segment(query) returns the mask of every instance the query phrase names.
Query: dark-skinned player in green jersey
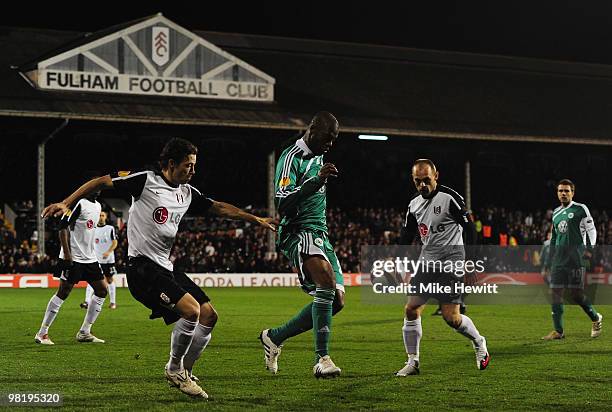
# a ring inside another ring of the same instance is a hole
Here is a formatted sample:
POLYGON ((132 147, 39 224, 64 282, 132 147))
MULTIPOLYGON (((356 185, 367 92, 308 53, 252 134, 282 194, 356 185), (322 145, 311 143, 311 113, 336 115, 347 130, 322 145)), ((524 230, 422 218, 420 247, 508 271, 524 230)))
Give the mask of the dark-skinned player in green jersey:
POLYGON ((303 137, 282 152, 277 165, 275 179, 275 204, 282 219, 279 229, 277 246, 289 259, 296 270, 303 290, 313 296, 313 300, 291 319, 279 327, 262 330, 260 337, 264 350, 266 368, 274 374, 278 372, 278 359, 283 344, 287 339, 310 330, 314 333, 315 364, 313 368, 314 377, 337 377, 341 371, 329 357, 329 343, 332 327, 332 317, 344 307, 344 282, 340 265, 329 239, 326 218, 326 183, 329 178, 337 177, 338 171, 333 163, 324 163, 323 155, 329 151, 337 138, 339 131, 338 120, 329 112, 319 112, 313 118, 303 137))

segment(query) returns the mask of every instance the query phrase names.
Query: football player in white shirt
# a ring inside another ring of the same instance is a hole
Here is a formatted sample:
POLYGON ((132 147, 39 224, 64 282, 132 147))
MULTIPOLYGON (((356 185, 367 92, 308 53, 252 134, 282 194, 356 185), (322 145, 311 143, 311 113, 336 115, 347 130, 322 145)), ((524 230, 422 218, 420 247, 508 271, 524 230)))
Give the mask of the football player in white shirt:
POLYGON ((91 304, 88 309, 83 323, 76 337, 77 341, 84 342, 104 343, 104 340, 96 338, 91 332, 91 328, 100 313, 108 290, 94 250, 94 229, 98 222, 101 206, 95 199, 99 192, 93 191, 84 196, 75 199, 79 199, 72 211, 65 207, 61 222, 61 228, 59 234, 61 246, 60 259, 53 276, 60 278, 60 283, 57 293, 50 299, 40 328, 35 337, 35 342, 40 344, 51 345, 55 344, 49 338, 48 331, 62 305, 69 295, 75 284, 82 280, 87 281, 94 291, 91 304))
MULTIPOLYGON (((115 266, 115 258, 114 251, 118 245, 115 233, 115 228, 111 225, 107 225, 107 213, 101 210, 98 224, 95 229, 94 248, 108 286, 108 290, 110 297, 109 309, 116 309, 116 285, 113 281, 113 277, 117 272, 115 266)), ((80 304, 81 308, 87 309, 89 303, 94 293, 93 289, 89 284, 86 289, 86 294, 85 301, 80 304)))
MULTIPOLYGON (((437 183, 439 174, 433 162, 428 159, 417 159, 412 168, 412 178, 417 192, 410 202, 402 233, 402 244, 410 245, 418 231, 423 245, 420 258, 428 262, 465 262, 464 242, 462 236, 465 233, 468 246, 474 243, 475 229, 462 196, 452 189, 437 183)), ((431 297, 437 299, 441 305, 443 318, 449 326, 470 340, 475 351, 477 367, 480 371, 486 369, 490 360, 485 337, 481 335, 471 319, 460 312, 460 305, 463 300, 462 294, 455 290, 455 285, 465 282, 458 270, 454 272, 421 270, 410 281, 411 286, 417 288, 417 292, 411 296, 405 307, 405 317, 402 332, 408 360, 403 368, 397 372, 396 376, 408 376, 420 374, 419 355, 420 343, 422 335, 421 314, 424 306, 431 297), (425 292, 421 286, 429 286, 438 284, 453 290, 449 293, 425 292)))
POLYGON ((171 336, 170 358, 165 369, 165 376, 172 386, 193 397, 208 398, 207 394, 198 384, 192 373, 193 366, 210 340, 211 332, 217 321, 217 315, 207 295, 184 273, 175 271, 169 257, 181 219, 193 203, 197 212, 207 212, 218 216, 236 220, 243 220, 275 231, 277 222, 271 218, 261 218, 250 214, 232 205, 204 197, 199 190, 188 184, 195 173, 198 149, 188 141, 174 137, 165 146, 160 154, 159 171, 119 172, 115 176, 108 175, 88 181, 62 202, 47 206, 43 212, 43 217, 61 215, 79 198, 89 193, 114 188, 132 196, 132 205, 129 212, 128 227, 128 250, 129 262, 126 275, 130 291, 134 297, 152 311, 150 319, 162 317, 167 324, 175 323, 171 336))

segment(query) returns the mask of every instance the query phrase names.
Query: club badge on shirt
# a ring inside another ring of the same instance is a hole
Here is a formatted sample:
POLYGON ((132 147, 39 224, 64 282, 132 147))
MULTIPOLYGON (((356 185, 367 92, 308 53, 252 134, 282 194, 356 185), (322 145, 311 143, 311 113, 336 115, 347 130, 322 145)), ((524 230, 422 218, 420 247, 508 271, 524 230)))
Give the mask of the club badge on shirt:
POLYGON ((280 180, 279 185, 280 187, 284 187, 288 186, 291 182, 291 181, 290 177, 284 177, 280 180))

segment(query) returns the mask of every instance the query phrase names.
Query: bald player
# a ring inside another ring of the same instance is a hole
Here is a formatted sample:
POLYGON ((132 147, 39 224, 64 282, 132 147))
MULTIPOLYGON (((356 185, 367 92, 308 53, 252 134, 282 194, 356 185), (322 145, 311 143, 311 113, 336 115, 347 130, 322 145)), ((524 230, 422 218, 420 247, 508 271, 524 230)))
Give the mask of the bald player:
MULTIPOLYGON (((439 174, 433 161, 426 159, 417 159, 412 168, 412 178, 417 192, 410 201, 402 233, 402 244, 411 245, 418 229, 423 245, 420 259, 431 262, 458 262, 466 260, 463 237, 465 232, 467 244, 472 244, 475 238, 475 229, 462 196, 452 189, 437 183, 439 174)), ((403 338, 408 359, 405 366, 395 374, 402 377, 420 374, 419 354, 420 342, 422 336, 421 315, 424 306, 431 297, 437 299, 441 305, 443 318, 449 326, 470 340, 475 349, 477 368, 484 371, 490 360, 485 337, 481 335, 470 318, 460 313, 460 305, 462 301, 462 294, 454 292, 454 286, 464 280, 458 273, 428 270, 418 272, 409 283, 416 286, 418 293, 410 297, 405 307, 405 316, 403 330, 403 338), (452 293, 437 294, 421 292, 421 285, 438 284, 442 286, 451 286, 452 293)))

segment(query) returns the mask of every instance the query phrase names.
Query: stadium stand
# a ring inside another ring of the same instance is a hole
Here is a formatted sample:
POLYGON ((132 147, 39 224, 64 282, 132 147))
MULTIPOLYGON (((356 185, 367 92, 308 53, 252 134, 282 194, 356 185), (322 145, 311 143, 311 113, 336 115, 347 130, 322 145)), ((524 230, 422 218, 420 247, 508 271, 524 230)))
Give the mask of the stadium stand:
MULTIPOLYGON (((255 228, 233 221, 221 221, 215 217, 187 217, 182 223, 171 258, 177 266, 189 273, 279 273, 291 271, 288 261, 281 254, 267 253, 266 234, 262 228, 255 228)), ((328 223, 338 256, 345 272, 359 272, 360 248, 364 245, 391 245, 397 243, 404 212, 395 208, 358 208, 346 210, 331 207, 328 211, 328 223)), ((511 211, 496 206, 474 211, 479 244, 507 246, 511 250, 513 246, 526 245, 541 245, 549 228, 552 210, 524 211, 511 211)), ((50 271, 55 263, 58 249, 56 232, 51 232, 47 242, 48 255, 41 258, 36 254, 35 243, 17 232, 0 216, 0 273, 44 273, 50 271)), ((598 230, 598 244, 612 244, 612 220, 606 211, 591 210, 598 230)), ((539 270, 540 259, 537 253, 523 252, 515 261, 516 267, 496 267, 497 270, 539 270)), ((116 251, 117 268, 119 272, 125 272, 127 247, 126 225, 118 230, 119 246, 116 251)), ((592 270, 612 270, 612 257, 596 255, 591 264, 592 270)), ((255 209, 254 213, 265 214, 265 210, 255 209)))

